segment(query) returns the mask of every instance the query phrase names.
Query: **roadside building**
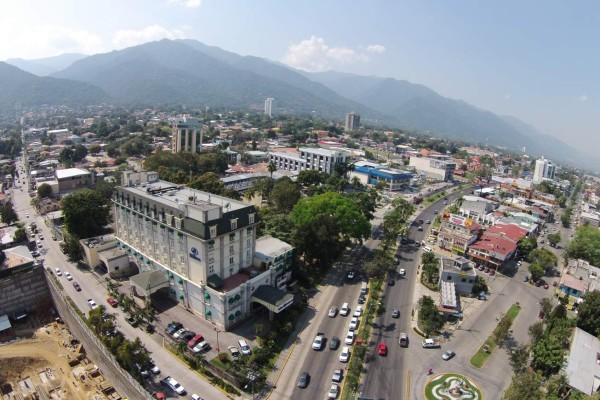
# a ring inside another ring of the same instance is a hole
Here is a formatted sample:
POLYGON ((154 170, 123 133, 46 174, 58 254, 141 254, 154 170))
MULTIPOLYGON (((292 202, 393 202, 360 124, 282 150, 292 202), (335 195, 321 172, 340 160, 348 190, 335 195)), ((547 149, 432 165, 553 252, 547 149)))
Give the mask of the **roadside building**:
POLYGON ((476 241, 482 232, 482 226, 471 219, 456 214, 444 213, 442 216, 442 221, 439 228, 437 238, 437 242, 440 248, 450 251, 455 254, 463 256, 467 253, 468 246, 476 241))
POLYGON ((354 163, 354 167, 350 174, 350 179, 356 177, 365 185, 369 184, 374 185, 381 183, 385 186, 385 190, 392 191, 399 191, 408 188, 413 177, 413 173, 408 171, 402 171, 384 167, 379 164, 373 163, 366 161, 359 161, 354 163))
POLYGON ((88 170, 80 168, 67 168, 69 169, 56 170, 55 173, 56 180, 58 184, 58 193, 66 193, 75 190, 85 188, 91 188, 94 184, 94 175, 88 170))
POLYGON ((315 170, 329 174, 333 173, 336 164, 345 163, 348 156, 346 152, 339 150, 330 150, 319 148, 310 148, 304 147, 295 152, 275 152, 269 153, 269 162, 273 162, 279 170, 299 172, 306 170, 315 170))
POLYGON ((570 387, 590 396, 596 394, 600 385, 600 340, 593 335, 579 328, 576 328, 571 341, 569 354, 566 361, 566 365, 564 368, 567 379, 570 387))
POLYGON ((493 220, 491 214, 493 211, 497 209, 499 204, 497 202, 480 197, 467 195, 468 196, 463 196, 463 200, 460 206, 460 214, 473 220, 480 223, 492 224, 493 220))
POLYGON ((479 240, 468 246, 468 250, 467 255, 469 259, 479 264, 496 269, 500 268, 505 263, 509 261, 515 256, 517 249, 517 243, 504 237, 487 236, 485 233, 479 240))
POLYGON ((456 167, 456 163, 453 161, 427 157, 411 157, 409 165, 415 169, 418 173, 422 173, 433 179, 441 181, 450 181, 453 179, 454 171, 456 167))
POLYGON ((440 257, 440 269, 439 273, 440 279, 440 289, 442 286, 442 282, 447 283, 451 283, 454 287, 454 293, 459 294, 470 295, 472 291, 476 276, 477 276, 475 266, 472 262, 462 257, 440 257))

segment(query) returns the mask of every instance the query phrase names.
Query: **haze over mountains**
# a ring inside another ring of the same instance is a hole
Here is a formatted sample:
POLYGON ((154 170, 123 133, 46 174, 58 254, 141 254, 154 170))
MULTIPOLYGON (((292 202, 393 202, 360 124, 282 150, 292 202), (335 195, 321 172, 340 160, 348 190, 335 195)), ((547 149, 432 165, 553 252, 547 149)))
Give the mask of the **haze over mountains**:
POLYGON ((443 97, 427 87, 397 79, 355 75, 337 72, 311 73, 298 71, 281 64, 252 56, 242 56, 192 40, 165 40, 87 57, 73 54, 38 60, 9 60, 12 64, 40 75, 50 72, 52 77, 42 78, 0 63, 0 88, 11 88, 0 92, 0 112, 11 112, 16 102, 26 107, 44 104, 90 104, 108 102, 117 104, 156 105, 183 104, 187 106, 245 108, 252 104, 262 104, 267 96, 276 98, 278 106, 287 112, 312 113, 342 121, 346 112, 355 111, 359 113, 363 122, 418 131, 437 136, 453 138, 481 144, 486 142, 518 151, 525 146, 528 152, 580 165, 583 158, 580 152, 555 138, 541 133, 531 126, 515 118, 499 116, 461 101, 443 97), (59 67, 65 67, 54 72, 49 70, 59 67))

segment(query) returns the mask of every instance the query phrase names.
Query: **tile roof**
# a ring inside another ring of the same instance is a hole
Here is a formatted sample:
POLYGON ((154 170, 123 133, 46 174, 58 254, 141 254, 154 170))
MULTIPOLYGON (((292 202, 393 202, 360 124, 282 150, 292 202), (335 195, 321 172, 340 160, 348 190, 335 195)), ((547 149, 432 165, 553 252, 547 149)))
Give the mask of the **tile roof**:
POLYGON ((469 248, 478 250, 482 250, 499 254, 506 255, 515 250, 517 246, 517 243, 502 237, 488 236, 484 234, 481 239, 468 246, 469 248))
POLYGON ((518 241, 520 239, 524 237, 528 234, 528 231, 519 227, 519 226, 512 224, 502 224, 500 223, 490 227, 486 230, 486 234, 490 234, 503 235, 509 238, 514 241, 518 241))

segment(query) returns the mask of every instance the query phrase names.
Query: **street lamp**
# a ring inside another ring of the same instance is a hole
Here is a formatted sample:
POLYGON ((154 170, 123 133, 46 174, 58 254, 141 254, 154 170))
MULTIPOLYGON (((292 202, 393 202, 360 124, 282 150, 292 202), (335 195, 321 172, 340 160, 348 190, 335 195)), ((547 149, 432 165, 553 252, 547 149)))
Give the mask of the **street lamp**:
POLYGON ((219 333, 223 331, 220 330, 216 327, 214 328, 217 334, 217 347, 216 349, 218 354, 220 352, 219 345, 219 333))

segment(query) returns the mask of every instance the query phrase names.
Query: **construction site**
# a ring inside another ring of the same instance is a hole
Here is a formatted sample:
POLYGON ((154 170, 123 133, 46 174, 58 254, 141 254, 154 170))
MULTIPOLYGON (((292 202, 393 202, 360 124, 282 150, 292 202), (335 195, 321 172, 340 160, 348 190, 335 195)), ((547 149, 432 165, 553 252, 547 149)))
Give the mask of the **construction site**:
POLYGON ((0 344, 0 398, 4 400, 52 399, 57 400, 88 400, 121 399, 121 396, 93 362, 87 358, 85 350, 78 340, 72 336, 65 324, 58 320, 38 328, 33 327, 33 321, 29 327, 23 327, 24 335, 17 335, 19 338, 0 344))

